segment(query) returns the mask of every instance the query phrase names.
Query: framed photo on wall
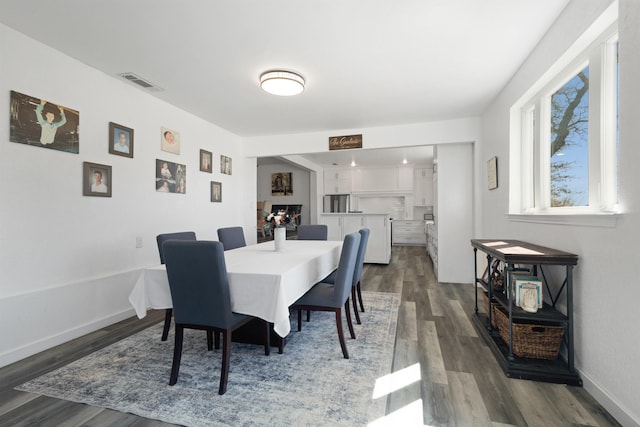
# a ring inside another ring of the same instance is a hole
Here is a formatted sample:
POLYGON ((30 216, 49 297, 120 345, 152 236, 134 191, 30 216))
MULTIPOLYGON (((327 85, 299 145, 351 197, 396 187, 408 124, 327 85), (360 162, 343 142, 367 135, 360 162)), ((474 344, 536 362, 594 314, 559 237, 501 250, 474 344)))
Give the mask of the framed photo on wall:
POLYGON ((201 149, 200 150, 200 171, 211 173, 212 173, 212 153, 208 151, 201 149))
POLYGON ((109 153, 126 157, 133 158, 134 142, 134 133, 133 129, 111 122, 109 124, 109 153))
POLYGON ((495 156, 487 161, 487 172, 488 188, 489 190, 496 189, 498 186, 497 158, 496 156, 495 156))
POLYGON ((68 107, 42 99, 23 94, 15 91, 10 91, 10 141, 28 145, 62 151, 75 154, 79 154, 79 112, 68 107))
POLYGON ((220 170, 222 174, 232 175, 232 159, 229 157, 222 155, 220 157, 220 170))
POLYGON ((88 162, 83 162, 83 182, 82 187, 84 196, 112 197, 112 166, 88 162))
POLYGON ((221 189, 222 184, 219 182, 213 182, 212 180, 211 185, 211 202, 222 202, 221 189))
POLYGON ((166 160, 156 159, 156 192, 175 193, 186 193, 186 182, 187 176, 186 165, 167 161, 166 160))
POLYGON ((180 154, 180 135, 177 131, 163 127, 161 127, 161 147, 162 151, 169 152, 175 154, 180 154))
POLYGON ((271 188, 272 196, 289 196, 293 195, 292 186, 292 172, 286 173, 272 173, 271 182, 271 188))

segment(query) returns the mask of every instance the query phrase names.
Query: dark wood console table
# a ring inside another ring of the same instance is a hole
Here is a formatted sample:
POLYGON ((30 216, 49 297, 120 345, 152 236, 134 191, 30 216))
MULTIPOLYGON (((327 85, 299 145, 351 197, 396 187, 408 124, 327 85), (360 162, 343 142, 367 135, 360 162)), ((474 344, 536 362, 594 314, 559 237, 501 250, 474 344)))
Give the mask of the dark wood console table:
POLYGON ((477 330, 486 341, 508 377, 582 386, 582 382, 574 366, 573 291, 573 267, 577 265, 578 255, 517 240, 483 239, 472 239, 471 243, 474 253, 475 283, 475 309, 472 317, 477 330), (548 360, 523 357, 517 357, 513 351, 513 322, 532 322, 550 325, 562 325, 564 329, 563 345, 556 360, 548 360), (513 273, 517 271, 524 271, 533 276, 539 277, 544 284, 544 293, 547 297, 543 307, 535 313, 526 312, 515 305, 513 273), (484 289, 490 302, 497 304, 508 314, 509 339, 506 344, 492 325, 492 309, 486 315, 478 311, 478 289, 484 289), (564 280, 555 293, 551 288, 542 266, 561 266, 565 268, 564 280), (495 292, 492 280, 496 268, 495 259, 503 263, 504 292, 495 292), (487 274, 478 275, 477 250, 487 254, 487 274), (566 298, 566 313, 559 311, 556 304, 563 293, 566 298))

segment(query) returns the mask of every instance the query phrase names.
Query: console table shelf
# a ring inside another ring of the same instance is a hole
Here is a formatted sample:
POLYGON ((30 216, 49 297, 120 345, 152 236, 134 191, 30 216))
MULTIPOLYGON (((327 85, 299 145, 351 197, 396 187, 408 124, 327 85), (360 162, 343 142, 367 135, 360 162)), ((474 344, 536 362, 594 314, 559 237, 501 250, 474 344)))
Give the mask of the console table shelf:
POLYGON ((577 263, 578 255, 517 240, 473 239, 471 243, 474 253, 475 283, 475 309, 472 317, 474 325, 480 334, 485 340, 508 377, 582 386, 582 382, 574 366, 573 319, 573 268, 577 263), (555 361, 534 358, 518 357, 513 353, 513 323, 532 323, 546 325, 561 325, 564 329, 564 334, 562 350, 555 361), (515 305, 513 272, 525 270, 535 277, 541 270, 548 293, 550 289, 541 266, 565 266, 565 279, 555 295, 549 295, 552 304, 547 303, 535 313, 526 312, 515 305), (505 343, 496 329, 492 325, 492 312, 490 308, 486 315, 478 311, 478 290, 485 290, 490 301, 497 304, 505 310, 508 316, 509 340, 505 343), (504 287, 506 293, 495 291, 491 279, 496 273, 496 259, 504 263, 504 287), (478 250, 486 254, 488 267, 485 275, 478 276, 477 254, 478 250), (566 313, 557 310, 555 306, 561 294, 565 294, 566 313))

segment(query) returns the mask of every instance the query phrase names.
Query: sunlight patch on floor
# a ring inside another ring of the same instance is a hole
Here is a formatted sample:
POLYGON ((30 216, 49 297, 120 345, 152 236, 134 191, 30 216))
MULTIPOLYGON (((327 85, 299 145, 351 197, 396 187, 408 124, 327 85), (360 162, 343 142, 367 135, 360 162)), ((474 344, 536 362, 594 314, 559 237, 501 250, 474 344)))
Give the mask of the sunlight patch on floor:
POLYGON ((393 412, 373 421, 367 425, 370 427, 375 427, 420 426, 429 427, 424 424, 423 419, 423 409, 422 399, 415 400, 417 401, 412 402, 393 412))
POLYGON ((395 391, 403 388, 415 382, 419 382, 421 379, 420 364, 417 363, 408 367, 384 376, 377 379, 374 387, 373 396, 373 400, 389 394, 395 391))

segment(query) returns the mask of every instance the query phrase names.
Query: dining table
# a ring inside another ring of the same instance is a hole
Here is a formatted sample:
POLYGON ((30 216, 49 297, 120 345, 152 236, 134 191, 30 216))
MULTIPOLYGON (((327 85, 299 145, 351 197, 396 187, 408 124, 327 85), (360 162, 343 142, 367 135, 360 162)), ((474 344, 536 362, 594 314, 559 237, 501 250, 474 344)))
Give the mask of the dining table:
MULTIPOLYGON (((274 240, 225 251, 224 255, 230 291, 231 307, 233 312, 254 316, 273 324, 273 329, 277 335, 284 338, 290 331, 289 307, 317 283, 336 269, 339 261, 343 241, 286 240, 284 247, 279 250, 275 249, 274 240)), ((143 268, 129 297, 130 302, 139 318, 145 317, 148 309, 167 309, 173 307, 165 265, 161 264, 143 268)))

